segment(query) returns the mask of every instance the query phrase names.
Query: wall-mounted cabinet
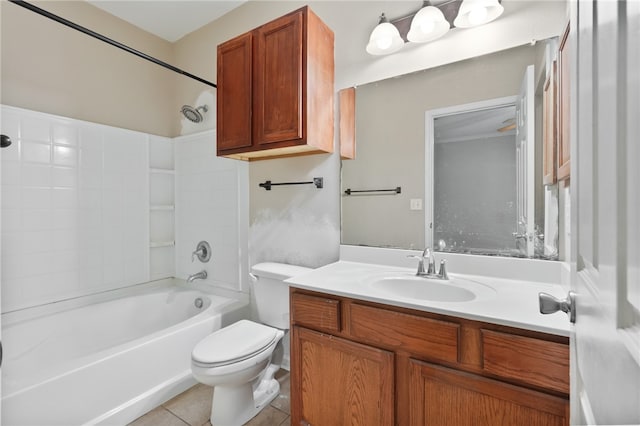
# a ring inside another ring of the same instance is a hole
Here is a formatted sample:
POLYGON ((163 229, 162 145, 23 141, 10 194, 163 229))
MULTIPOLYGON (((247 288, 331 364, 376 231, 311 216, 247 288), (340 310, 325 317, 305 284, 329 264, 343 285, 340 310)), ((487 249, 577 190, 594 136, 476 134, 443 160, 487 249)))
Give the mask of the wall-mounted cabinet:
POLYGON ((217 55, 217 155, 236 159, 249 160, 318 153, 329 153, 333 151, 334 129, 334 34, 307 6, 293 12, 219 45, 217 55))
POLYGON ((340 90, 338 94, 339 98, 339 139, 341 159, 355 159, 356 151, 356 136, 355 113, 355 88, 353 87, 340 90))
POLYGON ((515 328, 363 301, 355 299, 291 288, 291 424, 414 425, 551 425, 564 426, 569 424, 569 338, 515 328))

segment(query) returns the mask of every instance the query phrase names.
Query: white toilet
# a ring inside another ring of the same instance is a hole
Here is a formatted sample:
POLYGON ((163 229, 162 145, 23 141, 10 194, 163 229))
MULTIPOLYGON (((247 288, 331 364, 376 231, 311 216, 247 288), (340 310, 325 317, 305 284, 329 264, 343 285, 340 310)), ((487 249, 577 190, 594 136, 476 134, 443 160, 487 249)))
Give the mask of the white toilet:
POLYGON ((284 280, 308 271, 310 268, 278 263, 261 263, 252 266, 253 287, 259 320, 262 324, 247 320, 242 320, 221 329, 206 337, 196 345, 192 352, 191 370, 195 379, 201 383, 214 387, 211 421, 213 426, 231 426, 242 425, 256 415, 279 394, 279 384, 274 375, 280 367, 279 363, 272 363, 272 355, 277 345, 289 327, 289 289, 284 280))

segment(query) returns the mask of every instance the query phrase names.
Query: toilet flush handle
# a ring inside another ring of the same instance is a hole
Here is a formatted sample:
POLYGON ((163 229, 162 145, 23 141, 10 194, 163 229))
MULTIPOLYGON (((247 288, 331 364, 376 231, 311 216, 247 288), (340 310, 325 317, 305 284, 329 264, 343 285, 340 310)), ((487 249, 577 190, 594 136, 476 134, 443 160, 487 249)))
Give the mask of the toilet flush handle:
POLYGON ((258 281, 258 277, 254 274, 250 272, 249 275, 250 277, 253 282, 257 282, 258 281))

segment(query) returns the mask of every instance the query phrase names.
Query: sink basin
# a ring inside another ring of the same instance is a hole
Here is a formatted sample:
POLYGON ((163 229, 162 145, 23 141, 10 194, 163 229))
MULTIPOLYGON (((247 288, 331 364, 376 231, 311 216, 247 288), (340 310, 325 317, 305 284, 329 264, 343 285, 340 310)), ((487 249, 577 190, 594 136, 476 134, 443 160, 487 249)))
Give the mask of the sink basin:
POLYGON ((468 302, 488 297, 495 293, 495 290, 488 286, 474 281, 460 278, 452 278, 449 280, 442 280, 420 277, 413 275, 397 275, 393 276, 376 277, 368 280, 368 284, 371 289, 389 296, 394 297, 440 302, 468 302))

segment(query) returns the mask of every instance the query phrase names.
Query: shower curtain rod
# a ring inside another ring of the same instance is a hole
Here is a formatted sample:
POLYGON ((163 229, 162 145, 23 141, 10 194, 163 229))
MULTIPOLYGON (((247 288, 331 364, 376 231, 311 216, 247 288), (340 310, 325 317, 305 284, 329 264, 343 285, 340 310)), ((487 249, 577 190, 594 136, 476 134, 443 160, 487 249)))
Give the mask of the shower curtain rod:
POLYGON ((8 1, 48 18, 102 41, 149 61, 182 75, 193 79, 210 86, 216 88, 216 84, 189 73, 169 64, 116 41, 94 31, 58 16, 22 0, 10 0, 8 1))

